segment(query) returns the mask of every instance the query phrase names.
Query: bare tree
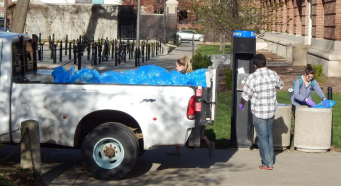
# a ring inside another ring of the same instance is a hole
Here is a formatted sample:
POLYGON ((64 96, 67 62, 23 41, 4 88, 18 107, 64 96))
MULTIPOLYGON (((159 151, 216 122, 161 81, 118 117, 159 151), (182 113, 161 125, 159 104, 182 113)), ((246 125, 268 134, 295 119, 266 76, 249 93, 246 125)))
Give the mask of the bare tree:
POLYGON ((15 8, 14 16, 12 26, 11 31, 17 33, 23 33, 24 31, 25 24, 28 10, 29 6, 29 0, 18 0, 16 5, 15 8))
POLYGON ((224 44, 220 47, 224 48, 225 36, 231 36, 234 30, 252 30, 258 32, 266 27, 271 24, 276 17, 273 12, 275 10, 282 7, 284 4, 283 2, 266 4, 263 8, 261 5, 260 0, 253 0, 255 1, 247 0, 192 0, 192 4, 191 8, 195 11, 199 18, 201 24, 206 28, 213 30, 217 34, 221 35, 220 40, 221 44, 224 44))

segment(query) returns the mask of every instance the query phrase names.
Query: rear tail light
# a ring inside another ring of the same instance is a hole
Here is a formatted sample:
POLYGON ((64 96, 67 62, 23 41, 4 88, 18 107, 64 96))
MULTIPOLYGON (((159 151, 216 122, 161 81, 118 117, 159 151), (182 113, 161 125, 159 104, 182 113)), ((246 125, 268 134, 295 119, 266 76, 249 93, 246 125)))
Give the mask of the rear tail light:
POLYGON ((196 109, 195 104, 196 104, 195 100, 195 96, 192 96, 189 101, 187 113, 187 118, 190 120, 194 120, 195 118, 195 107, 196 109))

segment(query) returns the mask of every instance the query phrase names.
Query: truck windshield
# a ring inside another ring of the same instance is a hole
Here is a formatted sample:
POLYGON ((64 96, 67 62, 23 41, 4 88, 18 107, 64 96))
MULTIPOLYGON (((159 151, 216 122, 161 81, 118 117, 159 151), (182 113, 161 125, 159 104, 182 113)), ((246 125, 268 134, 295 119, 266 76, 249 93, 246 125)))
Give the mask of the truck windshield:
POLYGON ((31 39, 29 40, 24 40, 23 46, 22 47, 19 41, 17 41, 12 43, 12 77, 18 77, 24 78, 24 75, 25 73, 33 70, 33 63, 32 58, 33 54, 32 45, 32 41, 31 39))

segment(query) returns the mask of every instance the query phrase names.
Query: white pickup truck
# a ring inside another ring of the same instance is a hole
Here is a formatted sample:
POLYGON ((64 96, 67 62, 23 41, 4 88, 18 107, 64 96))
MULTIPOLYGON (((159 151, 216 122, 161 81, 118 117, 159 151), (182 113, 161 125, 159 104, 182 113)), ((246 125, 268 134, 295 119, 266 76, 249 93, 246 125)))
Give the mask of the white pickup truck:
MULTIPOLYGON (((35 42, 28 35, 11 33, 0 33, 0 134, 7 133, 19 128, 21 123, 26 120, 35 120, 39 122, 39 130, 41 143, 47 143, 70 147, 81 148, 82 161, 86 169, 97 179, 119 179, 126 175, 135 165, 140 155, 145 151, 159 146, 174 145, 200 147, 200 135, 206 125, 213 125, 215 117, 217 94, 218 64, 216 63, 209 67, 206 73, 207 87, 183 86, 159 86, 137 85, 101 84, 89 84, 75 83, 65 84, 53 83, 51 74, 44 75, 43 70, 38 70, 34 52, 35 42)), ((1 138, 1 142, 12 143, 18 143, 21 138, 19 131, 1 138)))

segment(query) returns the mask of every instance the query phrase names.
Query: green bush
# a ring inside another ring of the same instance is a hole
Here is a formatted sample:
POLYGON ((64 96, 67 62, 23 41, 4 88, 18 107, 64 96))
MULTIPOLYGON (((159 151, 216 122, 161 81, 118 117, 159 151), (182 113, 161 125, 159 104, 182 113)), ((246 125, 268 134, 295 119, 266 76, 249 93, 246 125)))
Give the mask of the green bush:
POLYGON ((225 68, 224 71, 224 81, 228 90, 231 90, 232 88, 232 70, 228 68, 225 68))
POLYGON ((315 71, 315 77, 316 81, 320 84, 325 82, 322 81, 324 81, 323 74, 323 69, 322 65, 314 65, 312 66, 315 71))
POLYGON ((193 70, 199 69, 202 68, 207 68, 212 65, 212 62, 210 60, 210 56, 206 55, 202 55, 198 53, 196 53, 193 58, 192 61, 193 70))

